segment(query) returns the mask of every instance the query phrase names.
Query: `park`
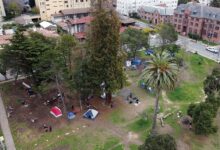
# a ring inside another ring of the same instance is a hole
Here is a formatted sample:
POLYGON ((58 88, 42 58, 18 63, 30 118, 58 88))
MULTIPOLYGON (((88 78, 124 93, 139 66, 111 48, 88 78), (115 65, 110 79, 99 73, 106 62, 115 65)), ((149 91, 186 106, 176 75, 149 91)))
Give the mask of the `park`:
POLYGON ((220 78, 219 64, 196 53, 189 52, 174 43, 178 40, 178 35, 171 24, 161 24, 150 30, 143 30, 128 28, 125 32, 120 33, 120 24, 116 13, 105 8, 105 4, 100 0, 95 9, 85 43, 80 43, 71 35, 62 32, 58 38, 49 38, 35 32, 26 32, 24 28, 18 27, 12 39, 10 40, 11 44, 5 46, 1 52, 0 58, 1 64, 1 71, 5 75, 7 70, 13 70, 16 79, 4 82, 0 84, 1 95, 9 122, 16 149, 21 150, 28 150, 32 149, 43 150, 147 150, 161 149, 177 150, 218 150, 220 146, 220 133, 218 129, 220 125, 219 100, 220 78), (161 45, 157 47, 149 45, 149 38, 152 34, 161 38, 161 45))

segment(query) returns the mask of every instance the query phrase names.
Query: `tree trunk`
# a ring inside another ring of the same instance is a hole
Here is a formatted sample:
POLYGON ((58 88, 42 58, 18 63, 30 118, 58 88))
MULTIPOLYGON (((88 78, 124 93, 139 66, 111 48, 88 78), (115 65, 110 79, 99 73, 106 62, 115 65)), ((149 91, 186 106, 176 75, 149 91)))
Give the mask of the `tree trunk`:
POLYGON ((67 114, 66 104, 65 103, 63 93, 61 92, 60 85, 58 79, 58 75, 55 76, 56 83, 56 87, 58 91, 61 96, 61 102, 62 100, 64 114, 67 114))
POLYGON ((154 111, 153 122, 151 133, 152 136, 156 135, 156 129, 157 117, 158 109, 159 101, 160 93, 160 89, 158 89, 156 94, 156 98, 154 111))
POLYGON ((106 101, 109 106, 112 102, 112 93, 110 92, 109 91, 106 95, 106 101))

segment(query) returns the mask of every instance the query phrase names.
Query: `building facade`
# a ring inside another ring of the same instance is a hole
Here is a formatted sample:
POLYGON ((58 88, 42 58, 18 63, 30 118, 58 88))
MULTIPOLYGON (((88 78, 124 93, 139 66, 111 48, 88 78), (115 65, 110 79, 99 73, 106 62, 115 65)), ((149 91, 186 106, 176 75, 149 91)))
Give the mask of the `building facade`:
POLYGON ((202 38, 209 41, 217 43, 220 43, 220 10, 219 8, 211 7, 197 3, 189 3, 187 4, 182 4, 177 7, 177 9, 175 9, 173 19, 173 23, 177 32, 184 35, 193 34, 197 35, 202 38))
POLYGON ((212 0, 199 0, 199 3, 209 6, 212 0))
POLYGON ((41 19, 44 20, 51 20, 51 16, 54 14, 57 14, 61 11, 59 10, 69 9, 74 8, 72 9, 83 8, 87 8, 91 6, 91 1, 89 0, 36 0, 36 6, 38 6, 40 10, 41 19))
POLYGON ((149 21, 147 22, 155 24, 166 23, 172 23, 173 17, 174 9, 166 7, 156 6, 148 6, 144 7, 141 7, 138 11, 139 16, 144 20, 149 21))
POLYGON ((6 15, 4 6, 3 1, 4 0, 0 0, 0 21, 2 18, 3 17, 6 15))
POLYGON ((130 13, 137 12, 140 7, 146 6, 150 6, 163 5, 167 7, 175 9, 177 6, 178 0, 117 0, 117 2, 116 9, 118 13, 122 15, 129 16, 130 13))

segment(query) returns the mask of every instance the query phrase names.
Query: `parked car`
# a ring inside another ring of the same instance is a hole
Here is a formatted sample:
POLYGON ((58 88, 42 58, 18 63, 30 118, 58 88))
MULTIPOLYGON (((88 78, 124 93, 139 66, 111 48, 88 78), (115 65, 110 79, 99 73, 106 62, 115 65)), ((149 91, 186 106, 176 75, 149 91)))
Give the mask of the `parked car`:
POLYGON ((219 51, 219 49, 215 47, 206 47, 206 50, 214 53, 218 53, 219 51))

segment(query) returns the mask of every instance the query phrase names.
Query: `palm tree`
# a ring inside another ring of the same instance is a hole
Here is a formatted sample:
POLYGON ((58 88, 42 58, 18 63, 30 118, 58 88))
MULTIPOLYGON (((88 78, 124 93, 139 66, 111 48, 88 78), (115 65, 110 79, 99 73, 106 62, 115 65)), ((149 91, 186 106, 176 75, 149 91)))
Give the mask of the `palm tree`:
POLYGON ((177 64, 174 63, 173 59, 169 54, 165 52, 162 52, 154 55, 152 55, 152 58, 149 63, 149 64, 143 72, 142 78, 146 83, 146 84, 154 89, 156 94, 156 98, 154 111, 153 122, 151 133, 151 135, 155 135, 156 133, 156 124, 158 109, 159 98, 162 90, 164 89, 165 90, 173 89, 175 85, 177 78, 178 69, 177 64))

